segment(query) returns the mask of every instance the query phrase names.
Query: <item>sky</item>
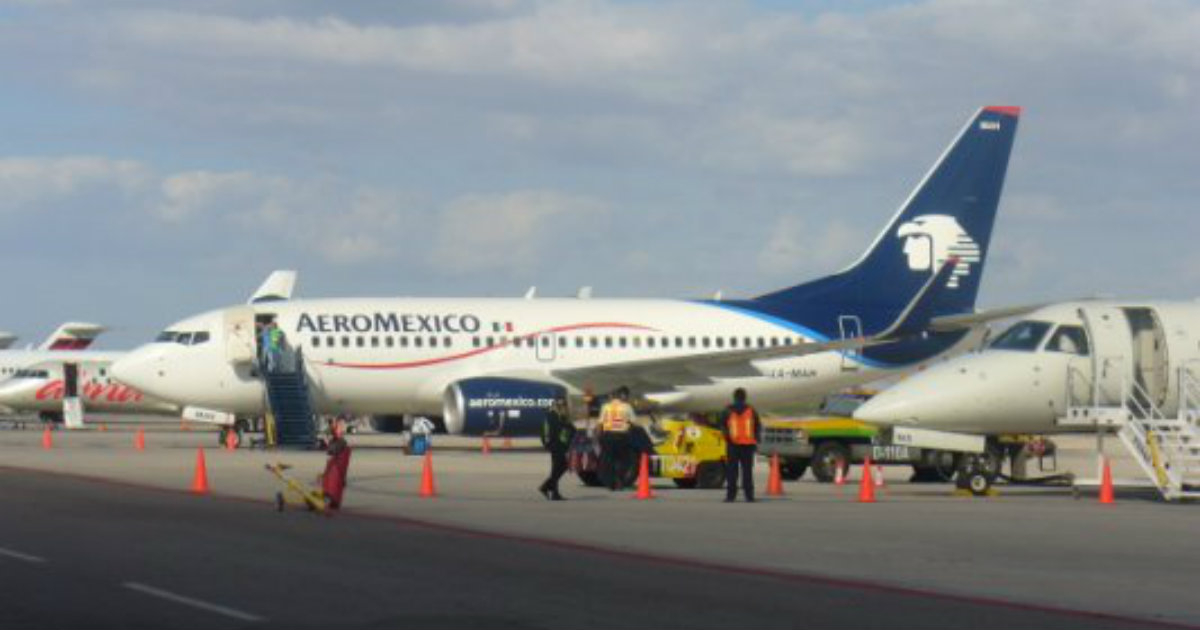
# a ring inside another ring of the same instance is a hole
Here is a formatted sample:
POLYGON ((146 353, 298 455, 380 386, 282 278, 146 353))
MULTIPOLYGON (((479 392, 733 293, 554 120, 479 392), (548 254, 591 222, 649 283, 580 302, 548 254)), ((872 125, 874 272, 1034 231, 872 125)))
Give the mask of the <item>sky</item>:
POLYGON ((536 285, 539 295, 571 295, 588 284, 598 297, 749 297, 839 270, 859 256, 966 120, 981 105, 1024 107, 980 297, 982 307, 1101 295, 1135 298, 1200 298, 1200 113, 1200 2, 934 0, 921 2, 496 0, 143 2, 136 0, 0 0, 0 261, 5 272, 0 328, 37 342, 63 320, 97 321, 112 327, 101 347, 131 348, 176 319, 244 300, 272 269, 297 268, 302 296, 517 296, 536 285))

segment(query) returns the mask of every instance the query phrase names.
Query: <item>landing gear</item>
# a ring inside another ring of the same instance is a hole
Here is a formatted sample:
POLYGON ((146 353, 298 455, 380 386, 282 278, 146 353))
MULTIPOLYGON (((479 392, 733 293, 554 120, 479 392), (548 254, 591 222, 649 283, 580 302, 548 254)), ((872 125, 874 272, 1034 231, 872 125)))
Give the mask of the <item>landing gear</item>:
POLYGON ((985 454, 969 453, 960 455, 955 482, 958 489, 967 491, 976 496, 988 495, 1000 471, 1002 462, 1002 452, 996 445, 988 444, 985 454))

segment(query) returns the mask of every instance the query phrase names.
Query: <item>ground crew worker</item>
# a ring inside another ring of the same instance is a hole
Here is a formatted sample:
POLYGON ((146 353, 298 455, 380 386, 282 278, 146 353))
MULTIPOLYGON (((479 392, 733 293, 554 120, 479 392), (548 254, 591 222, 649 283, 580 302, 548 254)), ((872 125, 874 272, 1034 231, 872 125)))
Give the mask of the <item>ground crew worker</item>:
POLYGON ((327 449, 328 459, 322 479, 322 489, 330 509, 338 509, 342 503, 344 491, 346 486, 351 449, 344 437, 346 426, 344 421, 337 419, 332 426, 332 435, 327 449))
POLYGON ((628 401, 630 393, 627 387, 622 386, 614 392, 613 397, 601 408, 599 425, 601 453, 600 467, 610 473, 609 485, 611 491, 624 488, 624 473, 629 469, 628 456, 630 449, 630 431, 635 418, 634 410, 628 401))
POLYGON ((727 489, 725 502, 734 502, 737 494, 738 475, 740 470, 744 495, 747 502, 754 502, 753 466, 761 424, 757 411, 746 402, 747 396, 745 389, 737 388, 733 394, 733 402, 725 411, 722 424, 727 444, 727 465, 726 473, 727 489))
POLYGON ((539 492, 549 500, 560 501, 564 499, 559 490, 559 481, 568 469, 567 454, 576 432, 574 425, 570 422, 566 401, 558 398, 552 405, 543 424, 541 435, 542 444, 549 453, 551 461, 550 475, 539 487, 539 492))

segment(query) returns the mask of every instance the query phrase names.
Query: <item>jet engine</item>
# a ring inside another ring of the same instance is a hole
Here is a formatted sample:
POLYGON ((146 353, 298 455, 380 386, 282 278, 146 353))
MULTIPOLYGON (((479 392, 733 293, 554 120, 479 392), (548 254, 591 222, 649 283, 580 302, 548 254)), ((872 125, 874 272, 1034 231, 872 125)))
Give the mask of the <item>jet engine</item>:
POLYGON ((444 392, 444 419, 447 431, 452 434, 477 435, 526 436, 539 434, 547 413, 555 400, 566 400, 567 392, 563 386, 551 383, 515 379, 486 377, 461 380, 451 385, 444 392))

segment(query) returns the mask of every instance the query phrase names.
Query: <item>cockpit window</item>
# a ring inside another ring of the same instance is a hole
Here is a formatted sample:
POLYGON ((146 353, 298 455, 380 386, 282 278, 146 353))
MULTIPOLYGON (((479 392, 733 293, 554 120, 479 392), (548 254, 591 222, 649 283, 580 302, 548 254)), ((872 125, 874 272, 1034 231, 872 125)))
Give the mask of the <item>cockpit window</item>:
POLYGON ((167 330, 160 333, 155 339, 156 342, 165 342, 170 343, 175 341, 180 334, 174 331, 167 330))
POLYGON ((211 338, 208 332, 202 331, 193 333, 192 340, 192 345, 198 345, 206 342, 211 338))
POLYGON ((1057 329, 1046 346, 1046 350, 1084 356, 1089 354, 1088 340, 1085 330, 1079 326, 1062 325, 1057 329))
POLYGON ((1037 321, 1027 320, 1016 323, 998 337, 990 346, 993 349, 1029 351, 1035 351, 1050 329, 1052 323, 1037 321))
POLYGON ((176 339, 176 342, 182 345, 191 345, 192 333, 179 333, 176 339))

